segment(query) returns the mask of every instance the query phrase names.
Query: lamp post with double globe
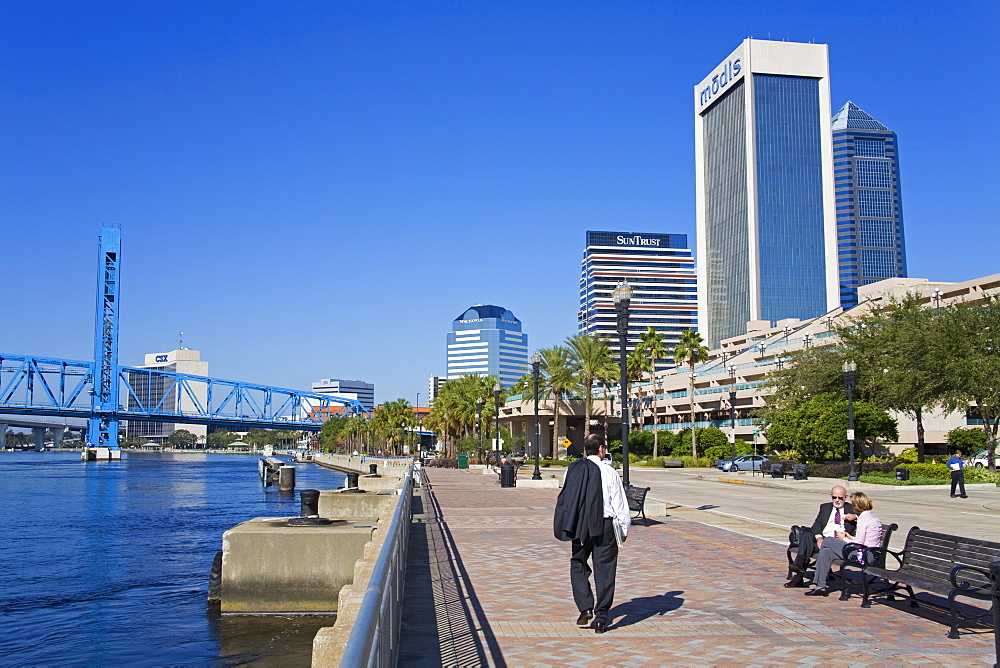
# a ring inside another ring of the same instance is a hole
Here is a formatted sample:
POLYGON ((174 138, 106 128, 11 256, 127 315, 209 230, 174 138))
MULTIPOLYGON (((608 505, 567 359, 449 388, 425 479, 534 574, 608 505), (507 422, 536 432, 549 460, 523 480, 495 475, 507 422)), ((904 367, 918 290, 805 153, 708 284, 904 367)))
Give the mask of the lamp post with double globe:
POLYGON ((854 391, 856 383, 857 364, 852 360, 843 364, 844 380, 848 398, 848 426, 847 437, 849 445, 850 469, 848 479, 850 481, 858 481, 858 476, 855 470, 855 443, 854 422, 853 399, 854 391))
POLYGON ((479 435, 479 441, 478 464, 483 464, 483 442, 482 419, 482 410, 484 402, 483 398, 481 396, 476 398, 476 417, 479 435))
POLYGON ((627 281, 621 281, 612 293, 612 298, 616 311, 617 332, 619 336, 620 370, 620 380, 621 392, 620 397, 621 411, 623 484, 627 487, 629 482, 628 435, 629 428, 628 407, 628 383, 626 350, 630 302, 633 292, 627 281))
POLYGON ((535 352, 531 357, 533 380, 534 410, 534 429, 535 451, 535 468, 532 476, 532 480, 542 480, 539 463, 540 453, 540 436, 539 413, 539 372, 541 359, 541 355, 535 352))
POLYGON ((493 389, 494 403, 496 413, 495 415, 494 436, 496 444, 496 463, 498 467, 500 464, 501 446, 500 442, 499 421, 500 406, 499 406, 501 387, 500 382, 496 382, 493 389))
MULTIPOLYGON (((730 431, 729 438, 731 445, 731 462, 735 460, 735 403, 736 397, 735 384, 736 366, 733 364, 728 364, 728 370, 730 377, 733 381, 732 389, 729 392, 730 424, 730 431)), ((730 472, 734 471, 731 465, 730 472)))

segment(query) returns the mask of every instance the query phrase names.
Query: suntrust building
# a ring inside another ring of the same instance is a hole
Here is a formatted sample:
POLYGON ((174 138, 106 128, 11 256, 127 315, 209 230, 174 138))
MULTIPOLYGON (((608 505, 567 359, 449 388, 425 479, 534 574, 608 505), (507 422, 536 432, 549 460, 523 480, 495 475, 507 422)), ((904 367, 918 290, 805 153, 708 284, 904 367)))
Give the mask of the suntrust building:
POLYGON ((828 55, 827 45, 747 39, 694 88, 696 167, 697 237, 700 330, 711 349, 719 345, 719 340, 745 333, 748 321, 814 318, 839 305, 828 55))

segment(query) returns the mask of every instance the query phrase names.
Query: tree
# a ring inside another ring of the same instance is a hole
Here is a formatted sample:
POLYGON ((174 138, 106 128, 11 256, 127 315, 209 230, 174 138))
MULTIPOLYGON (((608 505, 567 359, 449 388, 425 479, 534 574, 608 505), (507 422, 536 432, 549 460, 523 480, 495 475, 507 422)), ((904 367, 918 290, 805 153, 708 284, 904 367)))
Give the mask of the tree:
POLYGON ((614 367, 610 348, 607 339, 595 336, 581 334, 566 339, 566 346, 569 352, 569 358, 575 377, 575 385, 579 387, 584 399, 585 425, 585 438, 590 435, 590 421, 593 410, 593 385, 613 373, 614 367))
POLYGON ((1000 420, 1000 297, 990 296, 982 304, 958 303, 937 311, 936 330, 933 342, 935 347, 929 357, 934 368, 944 376, 945 391, 942 403, 950 410, 969 411, 970 402, 975 404, 975 411, 982 420, 987 443, 989 468, 994 472, 998 424, 1000 420))
POLYGON ((167 437, 166 442, 173 447, 185 448, 190 447, 197 442, 197 436, 188 430, 181 429, 177 429, 167 437))
POLYGON ((660 333, 651 326, 640 336, 640 346, 649 359, 649 368, 651 388, 653 399, 653 458, 658 457, 659 447, 659 435, 657 411, 657 395, 655 383, 656 377, 656 364, 658 360, 667 358, 669 352, 660 333))
POLYGON ((986 434, 984 430, 973 428, 957 428, 948 432, 946 436, 946 442, 951 450, 960 449, 967 455, 972 455, 986 447, 986 434))
POLYGON ((237 436, 225 429, 218 429, 208 433, 206 440, 207 447, 214 449, 220 449, 227 448, 229 444, 237 440, 237 436))
POLYGON ((694 401, 694 371, 695 365, 708 360, 708 348, 703 345, 703 340, 699 333, 691 328, 681 332, 679 342, 675 345, 673 357, 678 364, 687 363, 690 371, 689 380, 689 397, 692 432, 692 457, 697 459, 697 440, 695 418, 694 401))
POLYGON ((493 401, 493 387, 498 382, 496 377, 467 375, 447 381, 442 386, 431 410, 424 422, 425 426, 435 430, 444 437, 446 457, 453 458, 457 456, 457 438, 474 438, 477 424, 476 418, 477 398, 482 400, 482 421, 484 428, 484 438, 489 433, 492 420, 496 413, 496 408, 493 401))
MULTIPOLYGON (((776 449, 781 445, 798 452, 802 460, 816 462, 846 459, 848 452, 846 434, 848 423, 846 397, 839 393, 818 395, 795 407, 775 411, 766 427, 769 444, 776 449)), ((898 439, 897 422, 886 412, 865 401, 854 401, 855 444, 860 446, 859 458, 864 458, 866 448, 870 455, 880 439, 898 439)))
POLYGON ((544 384, 545 394, 553 399, 552 455, 553 459, 558 459, 558 428, 561 402, 566 394, 578 386, 574 376, 570 350, 564 346, 556 346, 539 350, 542 359, 540 365, 541 378, 540 387, 544 384))

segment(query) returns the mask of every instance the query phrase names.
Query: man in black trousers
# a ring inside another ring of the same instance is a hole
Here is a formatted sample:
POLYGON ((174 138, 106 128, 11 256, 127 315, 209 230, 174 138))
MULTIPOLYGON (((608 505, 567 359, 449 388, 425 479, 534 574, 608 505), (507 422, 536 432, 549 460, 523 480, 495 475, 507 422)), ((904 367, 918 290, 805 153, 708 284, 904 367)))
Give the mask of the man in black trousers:
POLYGON ((584 442, 584 456, 569 466, 557 501, 553 523, 555 538, 564 541, 572 541, 570 575, 574 599, 580 614, 576 622, 578 626, 587 627, 593 618, 592 628, 599 634, 604 633, 614 595, 618 553, 618 541, 616 537, 616 523, 622 543, 626 538, 631 519, 622 483, 613 467, 603 461, 606 452, 603 437, 592 433, 584 442), (589 582, 590 573, 593 572, 597 595, 596 601, 589 582), (588 563, 592 558, 593 570, 588 563))
POLYGON ((787 587, 804 587, 803 575, 810 558, 822 547, 824 537, 834 537, 837 531, 854 534, 856 530, 856 517, 852 505, 846 501, 847 496, 845 487, 838 485, 831 488, 831 502, 821 504, 818 514, 811 527, 793 526, 791 531, 788 552, 790 580, 783 585, 787 587))

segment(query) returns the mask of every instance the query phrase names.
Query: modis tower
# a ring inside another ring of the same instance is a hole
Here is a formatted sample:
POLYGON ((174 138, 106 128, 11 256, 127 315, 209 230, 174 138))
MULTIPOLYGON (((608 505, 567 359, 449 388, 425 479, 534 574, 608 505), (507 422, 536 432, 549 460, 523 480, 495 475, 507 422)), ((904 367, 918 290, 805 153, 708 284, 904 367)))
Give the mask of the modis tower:
POLYGON ((733 53, 723 60, 694 88, 697 219, 697 246, 700 330, 710 347, 716 347, 721 339, 745 333, 748 321, 814 318, 839 305, 828 54, 827 45, 746 39, 733 53))

